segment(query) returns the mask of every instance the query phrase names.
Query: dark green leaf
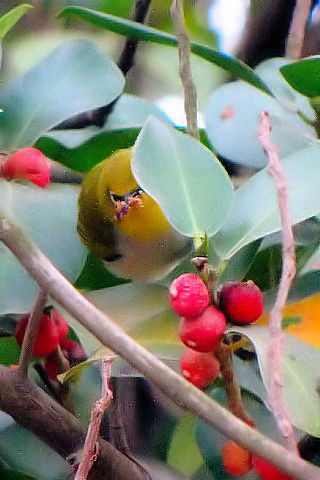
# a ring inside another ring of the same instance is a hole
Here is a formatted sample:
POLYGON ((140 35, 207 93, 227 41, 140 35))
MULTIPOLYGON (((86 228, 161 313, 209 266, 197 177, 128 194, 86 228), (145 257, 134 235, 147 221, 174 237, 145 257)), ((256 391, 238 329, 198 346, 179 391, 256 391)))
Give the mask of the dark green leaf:
POLYGON ((129 280, 119 278, 115 276, 104 267, 102 260, 93 254, 89 252, 86 262, 82 271, 79 277, 75 283, 76 288, 83 290, 96 290, 100 289, 114 286, 129 282, 129 280))
MULTIPOLYGON (((96 11, 81 7, 71 6, 62 10, 58 15, 61 17, 76 16, 99 27, 112 31, 118 34, 128 36, 137 40, 157 43, 172 46, 177 46, 177 41, 176 37, 148 26, 135 22, 96 11)), ((241 79, 266 92, 270 93, 268 89, 258 76, 245 64, 236 58, 221 53, 201 44, 191 43, 191 51, 195 54, 214 64, 219 66, 224 69, 237 78, 241 79)))
POLYGON ((36 476, 30 475, 20 470, 16 470, 9 468, 7 469, 0 469, 0 472, 1 480, 37 480, 36 476))
POLYGON ((22 4, 12 9, 4 15, 0 17, 0 40, 4 38, 4 37, 8 32, 20 19, 23 16, 31 9, 33 8, 32 5, 28 4, 22 4))
POLYGON ((0 116, 0 149, 11 150, 31 145, 47 130, 69 117, 85 111, 93 109, 112 102, 122 91, 124 84, 124 79, 120 71, 110 59, 90 42, 82 40, 73 40, 65 43, 57 48, 45 59, 17 80, 10 86, 0 91, 0 104, 4 111, 0 116))
POLYGON ((315 97, 320 96, 320 86, 319 82, 320 70, 320 57, 310 57, 305 59, 286 65, 280 68, 280 71, 289 84, 295 89, 304 95, 308 97, 315 97))
MULTIPOLYGON (((245 276, 255 259, 257 253, 259 249, 261 242, 261 238, 255 241, 244 247, 231 257, 221 275, 219 278, 219 283, 222 284, 228 281, 241 281, 245 276)), ((214 243, 213 239, 210 243, 214 249, 214 243)), ((210 246, 209 248, 209 262, 210 260, 210 246)))
POLYGON ((19 360, 20 348, 17 343, 15 338, 11 336, 9 337, 0 337, 0 364, 7 365, 13 365, 17 364, 19 360))

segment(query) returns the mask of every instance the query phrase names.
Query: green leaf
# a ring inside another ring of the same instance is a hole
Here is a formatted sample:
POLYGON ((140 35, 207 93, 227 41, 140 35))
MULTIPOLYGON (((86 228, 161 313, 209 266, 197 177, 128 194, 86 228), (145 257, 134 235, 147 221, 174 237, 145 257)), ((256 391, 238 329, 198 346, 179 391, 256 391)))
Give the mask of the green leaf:
POLYGON ((290 85, 296 90, 304 95, 308 97, 315 97, 320 96, 319 74, 320 74, 320 57, 310 57, 281 67, 280 70, 281 73, 290 85))
POLYGON ((19 360, 20 348, 17 343, 15 337, 10 336, 8 337, 0 337, 0 364, 5 365, 13 365, 17 364, 19 360))
POLYGON ((197 418, 190 414, 184 414, 179 420, 173 433, 169 449, 167 460, 167 464, 177 471, 189 477, 194 474, 197 469, 203 464, 203 459, 196 442, 195 431, 196 419, 197 418), (183 450, 183 455, 180 454, 183 450))
POLYGON ((0 473, 1 477, 2 480, 37 480, 35 476, 31 475, 28 474, 20 470, 10 469, 12 468, 9 468, 5 469, 0 469, 0 473))
POLYGON ((89 171, 95 165, 109 156, 116 150, 133 146, 144 123, 149 115, 152 114, 166 121, 165 115, 151 103, 141 98, 131 95, 123 94, 117 102, 107 120, 102 128, 93 126, 84 129, 74 130, 57 130, 48 132, 38 140, 36 147, 38 148, 50 158, 56 160, 70 168, 77 171, 84 172, 89 171))
POLYGON ((309 99, 299 93, 291 87, 280 72, 280 68, 293 62, 290 59, 282 57, 280 58, 270 58, 260 63, 254 70, 257 75, 263 80, 273 94, 279 101, 286 110, 293 112, 301 112, 311 121, 315 120, 315 112, 311 106, 309 99))
MULTIPOLYGON (((233 205, 222 228, 212 240, 215 250, 221 258, 228 259, 244 246, 261 237, 280 230, 279 207, 274 185, 267 170, 266 168, 255 175, 243 185, 238 188, 235 192, 233 205)), ((288 184, 289 196, 289 206, 292 220, 294 224, 299 222, 319 213, 320 209, 320 199, 319 192, 320 172, 319 165, 320 145, 316 144, 282 159, 282 164, 288 184)))
MULTIPOLYGON (((283 373, 284 377, 283 392, 283 397, 294 425, 309 434, 318 437, 320 436, 320 408, 319 397, 317 392, 319 375, 320 351, 306 343, 288 334, 284 333, 283 373)), ((269 390, 268 368, 269 344, 269 332, 267 327, 250 326, 245 328, 241 327, 231 327, 229 331, 235 331, 248 337, 253 344, 258 357, 260 372, 267 391, 269 390)))
POLYGON ((213 153, 194 139, 187 135, 183 135, 154 117, 150 117, 147 121, 140 134, 134 148, 132 163, 132 169, 139 185, 157 201, 169 221, 177 231, 187 236, 204 236, 204 234, 212 235, 219 229, 232 202, 233 191, 231 182, 224 169, 213 153), (225 209, 220 209, 222 204, 225 209))
MULTIPOLYGON (((170 46, 177 46, 177 38, 167 33, 142 24, 82 7, 70 6, 62 10, 58 15, 60 17, 76 16, 90 23, 118 34, 127 36, 142 41, 152 42, 170 46)), ((258 76, 254 73, 252 69, 242 62, 234 57, 223 54, 205 45, 195 43, 191 43, 191 51, 195 54, 227 71, 234 76, 241 79, 266 92, 270 93, 268 89, 258 76)))
MULTIPOLYGON (((255 259, 257 253, 259 249, 261 243, 261 239, 258 239, 239 250, 236 254, 231 257, 219 278, 219 284, 222 284, 228 281, 241 281, 245 276, 255 259)), ((210 260, 210 251, 213 246, 214 249, 214 241, 210 241, 209 245, 209 262, 210 260)))
POLYGON ((89 253, 86 262, 82 271, 80 275, 74 284, 76 288, 83 290, 96 290, 100 289, 114 286, 129 282, 129 280, 117 277, 107 270, 104 265, 102 260, 98 257, 92 253, 89 253))
POLYGON ((248 166, 258 168, 264 167, 267 163, 266 157, 257 136, 257 131, 259 120, 259 116, 262 111, 266 111, 270 114, 271 128, 271 138, 278 148, 281 158, 307 147, 311 141, 316 139, 315 130, 304 122, 295 112, 287 111, 276 98, 269 96, 265 93, 241 81, 237 81, 223 85, 215 90, 209 99, 205 112, 206 129, 208 137, 214 148, 220 155, 234 162, 248 166))
POLYGON ((4 111, 0 116, 0 148, 6 150, 12 150, 34 144, 37 139, 47 130, 64 120, 79 113, 93 109, 112 102, 122 91, 124 84, 123 75, 111 60, 91 43, 83 40, 71 40, 58 47, 45 59, 17 80, 10 86, 0 91, 0 104, 4 111))
MULTIPOLYGON (((43 189, 33 186, 0 180, 0 204, 2 209, 0 213, 18 223, 24 231, 64 273, 71 281, 75 281, 82 269, 86 258, 87 252, 80 242, 76 229, 77 207, 77 201, 78 189, 69 185, 51 185, 43 189)), ((38 288, 15 257, 0 243, 0 313, 23 313, 28 311, 32 308, 38 288)))
POLYGON ((23 16, 31 9, 33 8, 32 5, 28 4, 22 4, 12 9, 4 15, 0 17, 0 40, 4 38, 4 37, 13 27, 20 19, 23 16))

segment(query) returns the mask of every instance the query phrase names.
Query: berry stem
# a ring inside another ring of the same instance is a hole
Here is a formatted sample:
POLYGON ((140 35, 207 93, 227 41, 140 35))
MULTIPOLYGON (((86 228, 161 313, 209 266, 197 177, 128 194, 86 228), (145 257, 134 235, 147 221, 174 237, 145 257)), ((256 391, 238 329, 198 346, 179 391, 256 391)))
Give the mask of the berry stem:
POLYGON ((47 293, 41 288, 38 293, 34 307, 30 315, 28 323, 26 329, 23 341, 20 355, 18 368, 17 370, 20 375, 24 378, 26 378, 28 373, 28 365, 29 361, 32 356, 32 347, 35 335, 39 327, 41 318, 43 314, 43 310, 47 301, 47 293))
POLYGON ((218 359, 220 363, 220 369, 222 376, 224 380, 226 391, 228 399, 228 405, 231 412, 236 416, 243 421, 248 425, 254 427, 255 423, 251 416, 247 412, 242 401, 240 385, 239 384, 234 371, 232 361, 232 350, 229 345, 227 345, 222 341, 219 347, 216 351, 215 354, 218 359))

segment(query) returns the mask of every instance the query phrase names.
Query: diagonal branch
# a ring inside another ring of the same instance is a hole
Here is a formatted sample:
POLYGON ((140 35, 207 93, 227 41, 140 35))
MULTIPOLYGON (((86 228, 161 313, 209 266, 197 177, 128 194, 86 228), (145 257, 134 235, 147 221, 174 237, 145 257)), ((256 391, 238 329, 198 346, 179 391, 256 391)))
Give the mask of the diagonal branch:
POLYGON ((19 227, 18 227, 5 216, 0 214, 0 238, 33 278, 42 288, 106 346, 118 354, 142 374, 178 405, 197 415, 226 436, 241 444, 245 448, 270 462, 297 480, 319 480, 319 469, 303 460, 280 445, 270 440, 257 431, 251 428, 201 391, 192 385, 131 338, 90 302, 79 292, 69 282, 32 241, 27 238, 19 227))
POLYGON ((283 258, 282 269, 282 273, 275 303, 269 315, 270 342, 268 355, 269 361, 269 370, 270 392, 269 390, 270 403, 280 431, 286 442, 288 448, 293 451, 297 451, 296 441, 289 414, 287 410, 282 396, 283 384, 283 371, 282 364, 283 342, 282 319, 282 311, 287 301, 288 294, 296 272, 295 252, 292 225, 288 201, 288 187, 284 173, 281 165, 278 148, 273 143, 270 137, 271 126, 270 125, 270 118, 267 112, 260 113, 260 123, 258 133, 258 138, 269 160, 269 173, 273 180, 276 188, 279 206, 282 228, 282 241, 283 245, 282 252, 283 258))

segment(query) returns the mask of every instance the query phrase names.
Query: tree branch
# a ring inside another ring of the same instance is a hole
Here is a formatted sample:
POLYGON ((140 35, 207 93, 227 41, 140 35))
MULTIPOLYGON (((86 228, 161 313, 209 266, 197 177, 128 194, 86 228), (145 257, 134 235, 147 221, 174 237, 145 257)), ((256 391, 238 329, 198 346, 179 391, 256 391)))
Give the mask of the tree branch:
MULTIPOLYGON (((14 370, 0 365, 0 409, 14 418, 18 424, 32 432, 46 443, 64 458, 73 457, 76 452, 81 450, 85 440, 86 434, 85 428, 78 419, 60 405, 32 382, 23 379, 14 370)), ((99 437, 100 454, 90 473, 88 478, 92 480, 140 480, 144 479, 138 466, 131 460, 117 450, 108 442, 99 437)))
POLYGON ((26 377, 28 373, 28 366, 30 359, 32 356, 32 348, 35 336, 39 327, 41 318, 43 314, 43 310, 46 304, 47 300, 47 295, 44 290, 40 289, 33 309, 29 317, 22 345, 17 372, 23 377, 26 377))
POLYGON ((170 10, 174 24, 178 42, 179 58, 179 71, 184 91, 184 105, 187 123, 188 133, 194 138, 199 139, 199 134, 197 126, 197 99, 196 90, 192 78, 190 59, 190 41, 184 23, 183 0, 173 0, 170 10))
POLYGON ((38 284, 67 311, 104 344, 124 359, 142 374, 178 405, 197 415, 226 436, 241 444, 245 448, 270 462, 297 480, 319 480, 319 468, 306 462, 280 445, 270 440, 257 431, 248 426, 164 364, 147 350, 138 344, 79 292, 69 282, 32 241, 25 236, 21 229, 8 220, 6 216, 0 213, 0 238, 38 284))
MULTIPOLYGON (((93 110, 76 115, 62 122, 53 128, 52 130, 81 129, 93 125, 100 127, 102 127, 119 99, 119 96, 109 104, 93 110)), ((134 60, 139 40, 128 38, 125 43, 122 53, 120 55, 118 62, 118 66, 125 77, 134 64, 134 60)), ((144 23, 147 17, 151 0, 135 0, 135 8, 132 16, 132 20, 137 22, 144 23)))
POLYGON ((286 56, 294 60, 298 60, 301 56, 301 54, 303 47, 305 31, 306 24, 309 16, 312 0, 296 0, 296 3, 293 14, 286 44, 286 56))
POLYGON ((281 165, 278 148, 273 143, 270 137, 271 126, 270 125, 270 118, 267 112, 260 113, 260 121, 258 133, 258 138, 269 160, 269 173, 273 180, 276 188, 279 206, 282 228, 282 240, 283 244, 282 251, 282 273, 275 303, 269 314, 270 341, 268 354, 269 364, 269 395, 270 403, 280 431, 286 442, 288 448, 293 451, 297 451, 297 445, 289 414, 282 396, 283 384, 283 371, 282 364, 283 342, 282 319, 282 312, 287 300, 288 294, 296 272, 296 267, 294 241, 291 219, 288 202, 288 187, 284 173, 281 165))

